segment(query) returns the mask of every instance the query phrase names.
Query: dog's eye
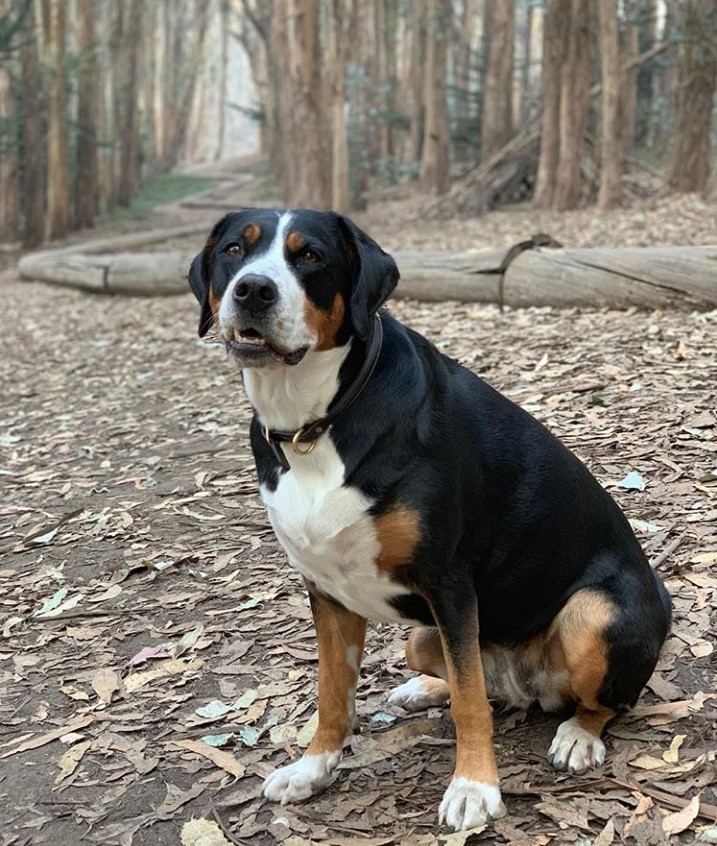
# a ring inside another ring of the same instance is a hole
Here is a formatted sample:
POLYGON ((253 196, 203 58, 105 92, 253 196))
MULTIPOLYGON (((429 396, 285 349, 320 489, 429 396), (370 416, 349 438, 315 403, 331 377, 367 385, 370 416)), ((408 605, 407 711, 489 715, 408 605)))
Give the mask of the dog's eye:
POLYGON ((242 249, 240 244, 235 242, 228 245, 225 249, 225 254, 232 257, 236 257, 242 255, 242 249))
POLYGON ((311 249, 306 248, 299 256, 299 260, 309 263, 315 263, 319 261, 319 257, 317 253, 311 249))

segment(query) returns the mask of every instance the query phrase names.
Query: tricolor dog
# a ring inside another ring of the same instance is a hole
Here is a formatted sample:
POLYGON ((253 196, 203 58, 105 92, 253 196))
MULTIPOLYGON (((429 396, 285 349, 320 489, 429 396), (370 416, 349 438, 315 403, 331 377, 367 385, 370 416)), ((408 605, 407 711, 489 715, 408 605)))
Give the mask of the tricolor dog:
POLYGON ((440 806, 439 819, 458 830, 504 815, 492 735, 491 697, 522 709, 537 701, 546 711, 572 706, 575 714, 559 726, 547 755, 556 769, 579 773, 601 765, 606 751, 600 733, 619 710, 633 705, 653 670, 670 623, 670 602, 663 584, 650 567, 623 513, 581 462, 531 416, 380 308, 400 278, 394 260, 348 218, 327 211, 248 209, 221 218, 190 267, 189 282, 201 305, 200 336, 214 325, 242 375, 252 408, 251 439, 262 499, 289 562, 305 578, 318 637, 318 729, 303 758, 269 775, 262 789, 270 800, 287 803, 306 799, 329 786, 355 719, 354 701, 368 619, 414 625, 406 647, 407 664, 420 674, 395 690, 389 701, 411 711, 449 702, 456 729, 456 767, 440 806))

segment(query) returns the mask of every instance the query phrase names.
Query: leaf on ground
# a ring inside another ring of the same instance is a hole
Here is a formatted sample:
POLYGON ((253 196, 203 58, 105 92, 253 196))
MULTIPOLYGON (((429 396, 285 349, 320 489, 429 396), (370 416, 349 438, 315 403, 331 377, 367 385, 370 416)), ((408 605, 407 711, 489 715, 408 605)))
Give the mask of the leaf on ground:
POLYGON ((131 693, 155 680, 182 673, 200 669, 204 664, 203 659, 195 659, 190 661, 186 661, 179 659, 173 659, 164 662, 151 670, 141 672, 128 676, 124 682, 124 687, 127 694, 131 693))
POLYGON ((680 833, 686 830, 694 821, 699 813, 699 793, 681 810, 670 814, 663 818, 662 823, 663 832, 669 837, 680 833))
POLYGON ((209 760, 220 768, 239 779, 243 777, 245 772, 245 767, 232 754, 208 745, 202 741, 186 740, 179 741, 171 741, 172 745, 185 749, 201 756, 209 760))
POLYGON ((163 646, 149 646, 143 648, 130 659, 127 666, 136 666, 153 659, 159 659, 172 657, 171 653, 163 646))
POLYGON ((79 729, 84 728, 91 724, 95 719, 93 715, 88 715, 64 726, 53 730, 42 735, 35 736, 25 740, 15 747, 10 749, 2 754, 0 758, 6 758, 16 754, 43 746, 79 729))
POLYGON ((103 704, 110 704, 114 696, 120 690, 121 684, 121 680, 117 672, 108 668, 103 668, 96 672, 92 678, 91 684, 103 704))
POLYGON ((615 832, 615 828, 613 820, 609 819, 602 831, 597 836, 593 842, 592 846, 611 846, 614 840, 615 832))
POLYGON ((227 840, 217 823, 203 818, 190 820, 183 825, 180 835, 180 839, 182 846, 231 846, 231 842, 227 840))
POLYGON ((58 785, 75 771, 81 760, 84 755, 90 747, 92 742, 90 739, 76 744, 69 749, 60 759, 60 772, 54 780, 54 784, 58 785))
POLYGON ((646 486, 646 481, 637 471, 631 471, 627 476, 617 483, 617 487, 628 490, 633 490, 644 491, 646 486))
POLYGON ((669 749, 664 752, 662 756, 663 760, 668 763, 673 764, 677 763, 679 760, 679 750, 681 746, 686 738, 686 735, 676 735, 671 742, 669 749))
POLYGON ((485 824, 469 829, 456 832, 446 836, 440 836, 439 839, 444 846, 464 846, 469 838, 475 835, 481 834, 488 826, 486 822, 485 824))
POLYGON ((55 594, 44 602, 42 606, 38 610, 34 612, 33 616, 41 616, 46 614, 59 606, 66 596, 68 592, 67 588, 64 587, 57 590, 55 594))
POLYGON ((297 745, 302 748, 308 747, 318 727, 318 711, 315 711, 313 715, 310 718, 298 732, 296 739, 297 745))
POLYGON ((204 626, 199 624, 196 628, 189 632, 185 633, 174 648, 172 657, 177 658, 189 651, 197 642, 199 638, 204 632, 204 626))

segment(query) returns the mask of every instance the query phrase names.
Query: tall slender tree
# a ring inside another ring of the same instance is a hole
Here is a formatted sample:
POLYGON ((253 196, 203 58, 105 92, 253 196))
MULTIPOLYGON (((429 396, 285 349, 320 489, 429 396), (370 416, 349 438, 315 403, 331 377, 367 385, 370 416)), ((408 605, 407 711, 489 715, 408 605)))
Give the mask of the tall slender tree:
POLYGON ((618 13, 617 0, 601 0, 598 5, 599 19, 599 40, 602 76, 602 99, 600 153, 600 182, 598 196, 598 208, 607 209, 619 204, 622 197, 621 175, 624 142, 620 134, 620 94, 621 82, 618 13))
POLYGON ((511 0, 484 0, 484 23, 483 36, 485 68, 483 78, 483 101, 481 123, 481 160, 486 161, 498 152, 509 140, 512 134, 512 113, 514 48, 515 32, 515 2, 511 0))
POLYGON ((422 164, 422 180, 425 187, 436 194, 445 193, 449 187, 450 145, 449 140, 447 101, 447 38, 450 30, 451 5, 450 0, 429 0, 427 19, 427 40, 425 86, 425 113, 426 117, 424 146, 422 164))

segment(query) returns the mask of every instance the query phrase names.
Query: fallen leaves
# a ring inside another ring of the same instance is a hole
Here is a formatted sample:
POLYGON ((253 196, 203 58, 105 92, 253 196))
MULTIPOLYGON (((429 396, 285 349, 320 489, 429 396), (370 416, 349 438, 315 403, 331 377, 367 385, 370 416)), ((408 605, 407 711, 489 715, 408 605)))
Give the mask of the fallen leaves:
POLYGON ((171 741, 172 745, 191 751, 209 760, 217 766, 231 775, 238 779, 242 778, 245 772, 245 767, 241 765, 237 759, 231 754, 209 745, 200 741, 186 740, 171 741))
POLYGON ((681 833, 689 828, 696 818, 699 812, 699 794, 694 796, 687 806, 681 810, 667 815, 662 819, 662 828, 664 833, 669 837, 681 833))

